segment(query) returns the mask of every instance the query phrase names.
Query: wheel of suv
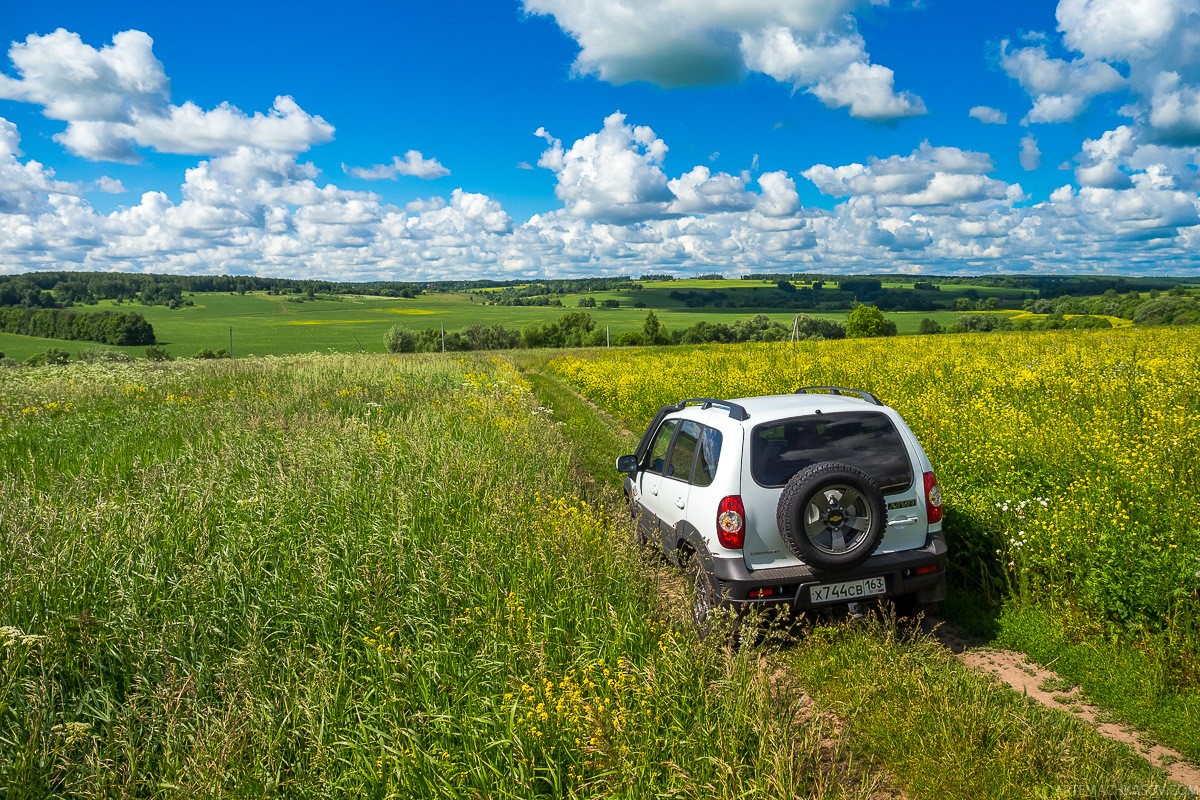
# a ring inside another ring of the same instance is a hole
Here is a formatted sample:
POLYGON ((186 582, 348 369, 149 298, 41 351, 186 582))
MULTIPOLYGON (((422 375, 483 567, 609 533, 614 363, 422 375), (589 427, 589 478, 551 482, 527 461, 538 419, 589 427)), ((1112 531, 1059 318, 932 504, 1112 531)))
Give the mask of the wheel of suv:
POLYGON ((784 488, 777 507, 777 522, 781 537, 795 555, 809 565, 820 570, 833 571, 850 569, 864 562, 879 546, 886 528, 886 508, 881 490, 872 478, 856 467, 838 462, 825 462, 810 466, 794 475, 784 488))
POLYGON ((717 595, 711 574, 704 568, 700 557, 694 555, 686 569, 691 589, 691 608, 692 620, 701 639, 705 638, 713 631, 718 608, 717 595))

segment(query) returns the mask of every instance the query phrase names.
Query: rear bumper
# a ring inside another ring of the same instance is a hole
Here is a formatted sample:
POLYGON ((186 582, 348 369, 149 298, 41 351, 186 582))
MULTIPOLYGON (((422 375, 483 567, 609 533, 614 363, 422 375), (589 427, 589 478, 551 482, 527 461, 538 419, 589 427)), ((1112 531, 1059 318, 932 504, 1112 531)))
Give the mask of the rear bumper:
POLYGON ((747 569, 743 559, 711 559, 711 571, 719 584, 720 606, 728 608, 742 609, 788 604, 798 609, 816 608, 837 605, 836 602, 814 603, 810 601, 810 587, 869 578, 883 578, 886 583, 886 593, 865 598, 892 597, 915 593, 920 602, 933 602, 946 598, 945 573, 947 549, 942 532, 933 532, 923 548, 875 555, 854 569, 840 572, 817 571, 805 565, 753 570, 747 569), (771 591, 766 597, 751 597, 750 593, 771 591))

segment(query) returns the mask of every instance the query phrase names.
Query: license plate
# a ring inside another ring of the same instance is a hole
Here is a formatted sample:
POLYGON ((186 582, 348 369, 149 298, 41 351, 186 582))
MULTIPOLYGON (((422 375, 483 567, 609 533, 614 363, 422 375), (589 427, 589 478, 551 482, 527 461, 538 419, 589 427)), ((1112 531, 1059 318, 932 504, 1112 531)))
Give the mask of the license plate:
POLYGON ((886 582, 884 577, 873 577, 859 580, 811 586, 809 590, 810 603, 816 604, 851 601, 872 596, 881 595, 886 592, 886 582))

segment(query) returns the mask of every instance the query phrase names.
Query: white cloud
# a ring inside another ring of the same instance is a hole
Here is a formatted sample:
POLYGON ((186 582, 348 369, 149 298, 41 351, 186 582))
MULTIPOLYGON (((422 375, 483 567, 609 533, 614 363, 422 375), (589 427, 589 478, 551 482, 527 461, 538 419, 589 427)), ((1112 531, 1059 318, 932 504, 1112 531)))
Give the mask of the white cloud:
POLYGON ((856 163, 835 167, 819 164, 802 173, 823 193, 836 197, 864 197, 881 206, 953 206, 957 204, 994 200, 1009 201, 1021 195, 1020 187, 987 177, 993 166, 992 159, 985 154, 952 147, 934 147, 924 143, 909 156, 892 156, 886 159, 871 158, 866 165, 856 163))
POLYGON ((922 99, 907 92, 895 93, 893 70, 872 63, 852 13, 859 7, 882 4, 873 0, 755 0, 736 4, 721 0, 599 0, 583 3, 572 0, 523 0, 526 11, 549 16, 581 46, 574 68, 578 75, 595 75, 614 85, 643 80, 665 87, 711 85, 740 81, 749 72, 759 72, 813 94, 830 108, 849 108, 850 115, 877 121, 926 113, 922 99))
POLYGON ((987 124, 997 124, 1002 125, 1007 123, 1007 117, 1006 113, 997 109, 986 106, 976 106, 969 110, 969 116, 987 124))
POLYGON ((713 172, 703 163, 669 179, 666 172, 667 145, 648 128, 633 126, 614 114, 601 130, 566 146, 542 130, 547 146, 542 158, 567 186, 562 208, 516 225, 495 198, 461 189, 398 207, 372 193, 348 190, 322 180, 316 167, 290 154, 249 147, 201 161, 187 171, 175 202, 164 192, 146 192, 131 205, 103 215, 90 206, 76 185, 57 181, 49 170, 19 155, 17 132, 12 123, 0 122, 0 263, 9 271, 68 268, 204 274, 236 272, 343 280, 596 275, 669 271, 681 274, 779 271, 980 273, 984 270, 1078 272, 1082 262, 1113 273, 1138 269, 1188 273, 1200 269, 1196 174, 1200 148, 1169 147, 1140 140, 1135 128, 1125 126, 1086 143, 1077 163, 1081 171, 1109 164, 1127 178, 1125 185, 1062 187, 1045 202, 1028 207, 1020 188, 989 177, 994 164, 989 154, 926 144, 911 152, 856 164, 817 165, 805 173, 824 193, 841 199, 829 210, 803 207, 794 177, 780 171, 763 173, 753 185, 749 176, 713 172), (603 219, 578 214, 581 207, 607 211, 603 219))
POLYGON ((374 165, 368 168, 343 166, 343 170, 354 177, 367 180, 396 179, 398 175, 412 176, 427 180, 447 176, 451 172, 435 159, 427 159, 417 150, 408 150, 403 160, 395 155, 391 164, 374 165))
POLYGON ((744 179, 724 173, 712 175, 706 166, 697 166, 681 177, 668 181, 668 188, 674 198, 668 206, 669 213, 682 215, 705 214, 721 211, 746 210, 755 204, 754 196, 746 191, 744 179))
POLYGON ((1171 143, 1190 144, 1200 143, 1200 89, 1182 83, 1179 75, 1174 72, 1165 72, 1160 74, 1154 85, 1149 122, 1160 140, 1171 143))
POLYGON ((1037 144, 1037 139, 1032 134, 1028 134, 1021 139, 1021 147, 1019 157, 1019 162, 1024 170, 1029 171, 1038 169, 1041 165, 1041 152, 1037 144))
POLYGON ((249 115, 226 103, 207 111, 188 101, 181 105, 170 104, 169 80, 152 50, 153 41, 145 32, 133 30, 116 34, 111 44, 98 50, 82 42, 78 34, 61 29, 43 36, 31 35, 8 51, 19 78, 0 75, 0 97, 40 105, 46 117, 67 122, 67 128, 53 138, 73 153, 94 160, 134 162, 140 159, 138 148, 151 148, 164 153, 203 155, 229 153, 244 145, 296 153, 333 138, 333 127, 320 117, 307 114, 288 96, 277 97, 270 112, 249 115))
POLYGON ((670 216, 669 205, 674 198, 661 165, 669 148, 649 127, 626 125, 623 113, 616 112, 605 119, 603 129, 579 139, 566 151, 559 142, 539 127, 537 134, 552 144, 537 162, 557 174, 556 196, 564 202, 568 213, 584 219, 620 224, 670 216))
POLYGON ((889 68, 869 63, 862 38, 855 32, 830 41, 807 42, 785 27, 770 27, 756 34, 742 33, 741 48, 749 68, 813 94, 829 108, 848 107, 851 116, 871 120, 888 120, 924 114, 926 110, 922 100, 908 92, 894 92, 894 72, 889 68))
POLYGON ((91 183, 89 189, 91 190, 109 194, 121 194, 127 192, 120 180, 105 176, 101 176, 91 183))
POLYGON ((1029 93, 1035 103, 1026 120, 1030 122, 1054 122, 1072 119, 1086 108, 1091 98, 1106 92, 1127 90, 1133 98, 1118 112, 1147 126, 1147 136, 1171 145, 1200 145, 1200 36, 1200 0, 1060 0, 1056 13, 1062 44, 1080 55, 1071 62, 1047 57, 1044 44, 1008 52, 1006 42, 1002 48, 1002 65, 1029 93))
POLYGON ((64 194, 77 194, 80 190, 76 185, 55 180, 54 171, 33 160, 22 163, 17 159, 22 153, 19 147, 20 136, 16 126, 5 118, 0 118, 0 215, 27 214, 47 207, 53 195, 64 194))
POLYGON ((1107 63, 1084 57, 1071 62, 1049 57, 1044 45, 1033 46, 1009 50, 1009 41, 1001 42, 1001 65, 1010 76, 1016 79, 1034 100, 1034 106, 1023 122, 1059 122, 1072 120, 1085 110, 1091 99, 1098 95, 1120 90, 1125 84, 1125 80, 1117 70, 1107 63))

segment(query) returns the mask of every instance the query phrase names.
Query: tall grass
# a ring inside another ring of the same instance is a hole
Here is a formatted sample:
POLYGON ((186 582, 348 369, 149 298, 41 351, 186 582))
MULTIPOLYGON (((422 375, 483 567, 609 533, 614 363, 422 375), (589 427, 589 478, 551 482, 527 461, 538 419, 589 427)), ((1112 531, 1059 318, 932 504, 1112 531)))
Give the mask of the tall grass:
POLYGON ((62 796, 646 797, 867 796, 877 783, 865 766, 847 769, 828 721, 800 714, 798 695, 766 678, 753 651, 734 654, 697 641, 674 618, 610 518, 577 499, 567 443, 509 364, 500 361, 314 356, 209 364, 72 366, 0 374, 0 639, 0 793, 6 798, 62 796))
POLYGON ((1002 644, 1018 647, 1062 671, 1095 698, 1194 758, 1200 758, 1200 505, 1200 337, 1195 330, 1144 329, 1085 333, 999 334, 681 348, 564 355, 552 366, 602 407, 634 423, 644 423, 658 406, 689 396, 731 397, 792 391, 803 384, 851 386, 872 391, 903 414, 930 455, 946 496, 952 575, 960 590, 1007 611, 998 620, 1002 644), (1141 668, 1111 670, 1113 661, 1141 668))

